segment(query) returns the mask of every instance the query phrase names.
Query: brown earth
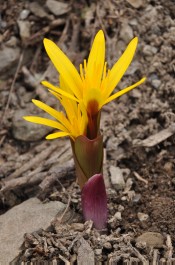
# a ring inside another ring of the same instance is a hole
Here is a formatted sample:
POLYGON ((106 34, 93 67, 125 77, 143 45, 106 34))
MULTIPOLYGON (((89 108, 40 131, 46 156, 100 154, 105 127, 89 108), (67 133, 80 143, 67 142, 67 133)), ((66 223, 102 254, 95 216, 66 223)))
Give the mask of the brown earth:
POLYGON ((67 213, 53 223, 48 231, 41 230, 25 236, 19 261, 50 261, 56 258, 60 258, 60 265, 70 261, 75 265, 78 257, 80 263, 83 249, 89 250, 87 257, 94 255, 96 262, 131 260, 129 261, 142 262, 164 258, 169 259, 174 258, 173 249, 175 245, 175 98, 174 78, 175 52, 174 48, 175 38, 175 6, 171 0, 165 1, 134 0, 120 1, 65 1, 65 12, 61 14, 54 14, 47 6, 45 1, 22 1, 8 0, 0 3, 1 16, 0 25, 0 58, 5 58, 0 69, 0 166, 0 212, 4 213, 12 207, 33 196, 37 196, 43 200, 59 200, 68 204, 67 213), (143 76, 147 76, 147 81, 138 88, 105 107, 102 114, 101 130, 104 136, 105 158, 104 172, 108 195, 109 217, 107 230, 100 233, 92 228, 91 222, 83 223, 81 217, 80 190, 74 182, 75 178, 74 168, 70 160, 72 156, 68 140, 57 140, 45 142, 44 136, 50 131, 39 126, 28 125, 21 117, 25 114, 38 113, 31 103, 32 98, 39 99, 54 107, 56 103, 39 84, 41 80, 46 78, 53 82, 57 83, 57 73, 50 65, 42 44, 43 37, 47 37, 54 40, 67 53, 77 67, 83 59, 87 57, 90 45, 96 32, 101 28, 105 31, 107 50, 107 60, 110 66, 115 62, 130 40, 135 36, 139 36, 139 45, 133 62, 117 88, 120 89, 139 80, 143 76), (146 232, 155 232, 162 238, 163 242, 152 246, 150 242, 145 243, 146 239, 138 243, 138 237, 146 232), (123 174, 124 182, 122 187, 116 188, 111 171, 119 170, 123 174), (9 48, 12 49, 14 60, 8 61, 9 48), (69 207, 74 213, 70 212, 69 207))

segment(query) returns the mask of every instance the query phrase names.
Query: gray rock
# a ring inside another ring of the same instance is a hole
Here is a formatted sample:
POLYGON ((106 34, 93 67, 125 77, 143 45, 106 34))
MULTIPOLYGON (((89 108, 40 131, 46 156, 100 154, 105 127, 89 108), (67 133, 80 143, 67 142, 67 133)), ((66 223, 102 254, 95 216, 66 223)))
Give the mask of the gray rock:
POLYGON ((160 87, 161 83, 161 81, 159 79, 155 79, 151 81, 152 86, 156 89, 158 89, 160 87))
POLYGON ((146 232, 144 233, 138 237, 137 236, 136 242, 139 243, 143 243, 145 242, 148 247, 158 248, 162 248, 164 243, 164 238, 160 233, 152 232, 146 232))
POLYGON ((116 218, 114 219, 121 220, 122 220, 121 213, 122 212, 117 211, 119 212, 116 212, 114 216, 116 218))
POLYGON ((142 221, 146 221, 149 217, 149 215, 144 213, 138 212, 137 217, 138 215, 138 219, 142 222, 142 221))
POLYGON ((94 252, 91 247, 87 240, 86 240, 82 237, 81 239, 80 237, 79 243, 80 241, 80 245, 78 249, 77 264, 84 265, 89 265, 87 264, 95 265, 95 261, 94 252))
POLYGON ((14 48, 4 46, 1 50, 0 48, 0 75, 6 73, 8 69, 8 72, 10 72, 11 68, 16 65, 16 64, 18 61, 20 54, 20 49, 18 47, 14 48))
POLYGON ((134 36, 132 28, 129 24, 128 26, 128 23, 125 22, 123 23, 122 24, 120 32, 120 37, 124 42, 128 44, 133 38, 134 36))
POLYGON ((139 62, 135 61, 133 61, 132 66, 133 67, 130 67, 127 71, 127 75, 131 75, 135 74, 136 71, 142 68, 141 67, 141 66, 139 62))
POLYGON ((31 12, 27 9, 23 9, 20 14, 20 16, 19 16, 21 20, 23 20, 27 19, 27 18, 30 13, 31 12))
POLYGON ((102 249, 95 249, 94 251, 97 256, 101 255, 102 253, 102 249))
POLYGON ((139 202, 141 198, 141 194, 135 194, 135 196, 134 196, 132 201, 135 203, 138 203, 139 202))
MULTIPOLYGON (((28 110, 20 109, 15 112, 12 123, 12 131, 14 138, 19 140, 26 141, 36 141, 40 140, 50 132, 54 130, 53 129, 49 127, 42 125, 40 125, 25 121, 23 118, 23 116, 29 116, 29 112, 28 110)), ((48 115, 42 113, 42 117, 48 118, 48 115)), ((41 116, 39 115, 37 114, 37 116, 41 116)))
POLYGON ((38 5, 40 4, 36 2, 32 2, 29 4, 29 8, 32 13, 36 16, 42 18, 47 17, 48 15, 45 11, 42 6, 38 5))
POLYGON ((24 41, 30 37, 30 27, 31 25, 29 21, 19 20, 17 22, 19 29, 21 39, 24 41))
POLYGON ((18 43, 18 39, 14 36, 11 36, 11 37, 6 43, 7 46, 10 47, 16 47, 17 43, 18 43))
POLYGON ((41 228, 46 229, 51 223, 52 219, 58 214, 62 214, 65 208, 65 206, 63 203, 54 201, 47 203, 43 204, 41 201, 36 198, 32 198, 28 200, 17 206, 16 206, 4 214, 0 216, 0 236, 2 244, 0 244, 0 264, 6 265, 10 263, 19 253, 19 249, 23 241, 23 237, 25 233, 30 233, 40 229, 41 228))
POLYGON ((143 53, 147 56, 152 56, 158 52, 156 51, 158 51, 156 47, 149 45, 145 45, 143 48, 143 53))
POLYGON ((63 15, 63 14, 67 13, 70 9, 69 5, 66 3, 61 2, 54 0, 47 0, 46 3, 46 5, 50 12, 57 16, 63 15))
POLYGON ((137 26, 138 24, 138 20, 135 18, 131 19, 128 23, 129 23, 129 25, 133 26, 137 26))
POLYGON ((127 1, 131 6, 135 8, 139 8, 143 6, 144 2, 143 0, 127 0, 127 1))
POLYGON ((124 189, 125 185, 125 183, 123 175, 123 171, 118 167, 112 166, 111 165, 109 169, 110 173, 111 182, 113 186, 116 190, 120 190, 124 189))

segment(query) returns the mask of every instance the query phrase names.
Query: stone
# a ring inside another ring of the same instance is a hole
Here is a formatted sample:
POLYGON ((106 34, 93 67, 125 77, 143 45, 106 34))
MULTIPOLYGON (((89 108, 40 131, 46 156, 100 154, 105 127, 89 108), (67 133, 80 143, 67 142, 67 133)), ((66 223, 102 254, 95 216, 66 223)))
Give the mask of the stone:
POLYGON ((102 253, 102 249, 95 249, 94 252, 97 256, 101 255, 102 253))
POLYGON ((10 47, 16 47, 18 42, 18 40, 15 36, 11 36, 10 38, 6 43, 7 46, 10 47))
POLYGON ((149 45, 145 45, 143 48, 143 53, 147 56, 152 56, 157 53, 158 49, 156 47, 149 45))
MULTIPOLYGON (((23 116, 28 116, 29 114, 29 110, 25 109, 18 109, 20 110, 16 110, 12 121, 12 132, 15 139, 29 142, 30 141, 36 141, 40 140, 53 130, 52 128, 42 125, 35 124, 35 123, 28 122, 23 119, 23 116)), ((42 113, 42 117, 48 118, 48 115, 44 113, 42 113)), ((39 115, 37 114, 37 116, 41 116, 39 115)))
POLYGON ((125 22, 123 23, 122 24, 120 32, 120 37, 127 45, 134 37, 134 36, 132 28, 128 23, 125 22))
POLYGON ((161 81, 159 79, 155 79, 151 81, 152 86, 156 89, 158 89, 160 87, 161 83, 161 81))
POLYGON ((110 173, 111 182, 113 186, 116 190, 120 190, 124 189, 125 185, 125 183, 122 170, 118 167, 112 166, 111 165, 109 169, 110 173))
POLYGON ((127 0, 128 3, 133 7, 137 9, 138 8, 142 7, 144 3, 144 1, 142 0, 127 0))
POLYGON ((21 39, 24 41, 30 37, 30 27, 31 25, 29 21, 19 20, 17 22, 19 29, 21 39))
POLYGON ((57 16, 59 16, 67 13, 70 9, 69 5, 66 3, 61 2, 54 0, 47 0, 46 3, 46 5, 50 12, 57 16))
POLYGON ((40 4, 36 2, 32 2, 29 4, 29 8, 32 13, 36 16, 42 18, 47 17, 48 15, 45 11, 42 6, 38 5, 40 4))
POLYGON ((91 247, 89 243, 82 237, 79 241, 80 245, 78 249, 77 264, 86 265, 90 265, 88 264, 95 265, 95 257, 94 252, 91 247))
POLYGON ((118 212, 115 213, 114 218, 118 220, 122 220, 121 214, 122 213, 118 211, 118 212))
POLYGON ((0 236, 2 244, 0 244, 0 264, 8 264, 18 256, 20 247, 23 242, 23 237, 25 233, 31 233, 40 229, 40 228, 45 229, 50 226, 52 219, 54 219, 57 214, 62 214, 66 206, 62 203, 57 201, 52 201, 48 203, 43 204, 39 199, 35 198, 31 198, 26 201, 14 207, 8 211, 4 214, 0 216, 0 236))
POLYGON ((27 9, 23 9, 20 14, 20 16, 19 16, 21 20, 23 20, 27 19, 28 15, 29 17, 30 11, 27 9))
POLYGON ((124 207, 123 205, 119 205, 118 207, 118 211, 121 212, 123 212, 125 208, 124 207))
POLYGON ((138 215, 138 219, 142 222, 142 221, 146 221, 149 217, 149 215, 147 214, 143 214, 145 213, 138 212, 137 217, 138 215))
POLYGON ((145 242, 148 247, 158 248, 162 248, 164 243, 164 238, 160 233, 154 232, 146 232, 144 233, 138 237, 137 236, 136 242, 139 243, 143 243, 145 242))
POLYGON ((133 26, 137 26, 138 24, 138 20, 135 18, 131 19, 128 23, 129 23, 129 25, 133 26))
POLYGON ((141 194, 135 194, 135 195, 132 200, 133 202, 134 203, 138 203, 139 202, 141 198, 141 194))
POLYGON ((0 50, 0 76, 8 71, 9 72, 11 72, 11 68, 15 66, 16 66, 17 63, 19 59, 20 53, 20 49, 17 47, 13 47, 13 48, 5 46, 0 50))
POLYGON ((111 248, 112 250, 112 246, 110 242, 105 242, 103 246, 105 248, 110 250, 111 248))

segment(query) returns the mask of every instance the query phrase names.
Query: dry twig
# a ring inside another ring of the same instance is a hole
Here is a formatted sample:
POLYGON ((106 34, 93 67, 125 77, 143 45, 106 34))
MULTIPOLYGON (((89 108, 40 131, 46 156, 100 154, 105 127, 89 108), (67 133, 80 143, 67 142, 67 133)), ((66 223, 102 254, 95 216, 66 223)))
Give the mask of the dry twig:
POLYGON ((143 182, 147 185, 148 185, 148 181, 146 180, 142 177, 136 172, 134 171, 133 173, 135 177, 139 180, 143 182))
POLYGON ((22 50, 21 55, 20 55, 18 63, 14 77, 10 88, 9 94, 5 108, 0 121, 0 127, 3 123, 6 115, 7 110, 8 110, 12 94, 13 90, 14 90, 14 86, 19 72, 21 67, 24 55, 24 50, 22 50))
POLYGON ((50 146, 46 149, 45 149, 39 154, 28 162, 24 164, 21 168, 18 169, 6 178, 6 181, 10 180, 14 178, 18 178, 20 176, 25 172, 33 167, 36 167, 38 165, 48 157, 54 150, 58 148, 59 147, 55 144, 54 144, 50 146))
POLYGON ((173 253, 173 248, 171 239, 170 235, 167 235, 166 246, 167 244, 167 249, 166 256, 168 260, 172 259, 173 253))

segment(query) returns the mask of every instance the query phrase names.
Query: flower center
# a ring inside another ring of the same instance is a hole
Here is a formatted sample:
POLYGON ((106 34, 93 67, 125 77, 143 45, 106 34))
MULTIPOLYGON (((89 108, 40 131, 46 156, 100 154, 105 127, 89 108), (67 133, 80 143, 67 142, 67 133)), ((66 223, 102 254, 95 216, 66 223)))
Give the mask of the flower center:
POLYGON ((87 111, 90 116, 93 116, 97 114, 98 113, 98 109, 99 105, 97 101, 94 99, 92 101, 91 99, 88 103, 87 107, 87 111))
POLYGON ((90 139, 94 139, 98 136, 99 130, 99 110, 98 106, 99 106, 97 101, 95 100, 90 100, 88 103, 87 108, 88 120, 87 137, 90 139))

